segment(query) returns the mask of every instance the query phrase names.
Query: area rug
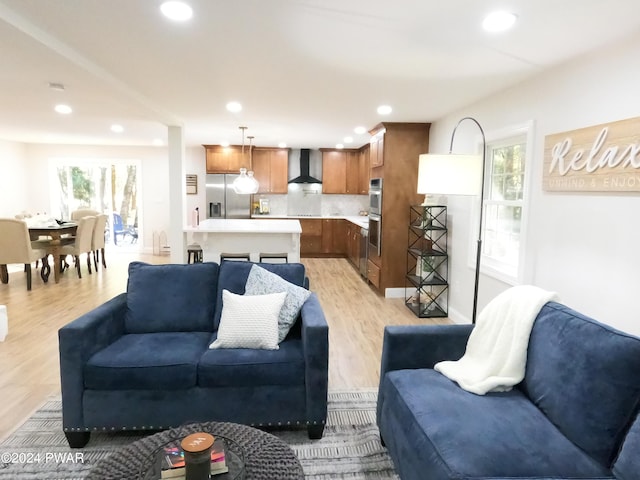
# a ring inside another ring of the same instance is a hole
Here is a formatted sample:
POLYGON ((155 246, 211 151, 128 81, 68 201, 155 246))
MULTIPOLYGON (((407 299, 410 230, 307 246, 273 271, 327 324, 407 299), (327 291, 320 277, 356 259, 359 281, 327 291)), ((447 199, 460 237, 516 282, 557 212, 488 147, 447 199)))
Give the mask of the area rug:
MULTIPOLYGON (((305 430, 271 432, 290 445, 300 460, 307 480, 397 480, 392 463, 385 449, 380 444, 379 433, 375 423, 376 390, 371 390, 331 391, 329 395, 327 426, 322 440, 309 440, 305 430)), ((82 480, 101 459, 107 458, 113 451, 142 437, 141 433, 118 433, 114 434, 92 433, 90 442, 81 450, 70 449, 62 432, 61 401, 58 397, 50 399, 10 436, 0 444, 0 479, 15 480, 27 479, 82 480)))

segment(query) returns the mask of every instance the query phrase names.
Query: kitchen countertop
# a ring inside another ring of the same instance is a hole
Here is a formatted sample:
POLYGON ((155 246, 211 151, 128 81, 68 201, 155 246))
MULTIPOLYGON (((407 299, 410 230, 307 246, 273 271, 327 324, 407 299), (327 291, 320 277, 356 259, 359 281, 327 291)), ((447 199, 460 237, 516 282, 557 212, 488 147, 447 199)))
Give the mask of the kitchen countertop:
POLYGON ((209 219, 201 221, 198 227, 188 226, 184 228, 184 232, 225 233, 295 233, 300 234, 302 230, 298 219, 293 217, 271 217, 275 220, 271 222, 261 222, 256 219, 209 219))
POLYGON ((257 219, 294 219, 298 220, 305 219, 344 219, 362 228, 368 228, 369 222, 368 216, 352 215, 320 215, 316 216, 300 215, 299 216, 293 215, 274 215, 270 214, 266 215, 252 215, 252 218, 257 219))

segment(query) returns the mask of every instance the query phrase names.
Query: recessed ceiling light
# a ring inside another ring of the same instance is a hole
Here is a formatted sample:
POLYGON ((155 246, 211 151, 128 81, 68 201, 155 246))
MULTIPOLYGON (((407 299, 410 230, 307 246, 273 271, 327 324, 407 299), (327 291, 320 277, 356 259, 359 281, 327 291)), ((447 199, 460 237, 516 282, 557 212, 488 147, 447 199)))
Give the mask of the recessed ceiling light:
POLYGON ((509 12, 501 11, 497 11, 491 13, 485 17, 482 25, 484 29, 489 32, 499 32, 504 31, 508 29, 513 26, 517 18, 515 14, 509 12))
POLYGON ((382 105, 377 108, 377 113, 381 115, 387 115, 391 113, 392 111, 392 107, 388 105, 382 105))
POLYGON ((336 144, 336 148, 339 149, 343 149, 344 147, 344 145, 339 143, 340 144, 336 144))
POLYGON ((286 148, 287 146, 288 145, 284 142, 280 142, 278 145, 279 148, 286 148))
POLYGON ((153 140, 153 145, 158 146, 163 146, 164 144, 163 140, 159 138, 157 138, 153 140))
POLYGON ((359 126, 354 129, 354 132, 359 135, 363 134, 367 132, 367 130, 366 128, 362 126, 359 126))
POLYGON ((349 136, 348 136, 343 139, 344 143, 351 143, 353 142, 353 138, 349 136))
POLYGON ((226 107, 228 111, 235 113, 239 112, 242 110, 242 106, 239 102, 235 101, 230 101, 232 102, 227 103, 226 107))
POLYGON ((123 126, 118 124, 113 124, 110 128, 112 132, 117 133, 122 133, 124 130, 123 126))
POLYGON ((162 13, 168 18, 175 21, 185 21, 190 19, 193 15, 193 11, 191 7, 185 3, 180 1, 168 1, 163 3, 160 7, 162 13))
POLYGON ((71 107, 67 105, 63 104, 59 104, 54 107, 54 108, 57 113, 64 114, 69 114, 73 111, 71 107))

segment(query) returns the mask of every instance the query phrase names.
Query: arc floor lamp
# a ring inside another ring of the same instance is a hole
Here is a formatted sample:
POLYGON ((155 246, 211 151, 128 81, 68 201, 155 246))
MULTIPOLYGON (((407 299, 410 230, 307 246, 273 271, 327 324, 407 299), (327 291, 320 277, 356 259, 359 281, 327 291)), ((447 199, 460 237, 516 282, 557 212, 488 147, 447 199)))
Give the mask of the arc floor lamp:
POLYGON ((449 154, 423 154, 419 156, 418 185, 417 192, 425 195, 425 204, 428 204, 428 195, 480 195, 480 210, 475 271, 475 279, 472 318, 472 323, 476 323, 477 304, 482 244, 482 233, 484 190, 484 178, 486 158, 486 140, 483 128, 474 117, 463 117, 456 125, 451 136, 449 154), (474 122, 479 129, 482 137, 482 155, 467 155, 453 154, 453 145, 456 132, 461 123, 468 120, 474 122))

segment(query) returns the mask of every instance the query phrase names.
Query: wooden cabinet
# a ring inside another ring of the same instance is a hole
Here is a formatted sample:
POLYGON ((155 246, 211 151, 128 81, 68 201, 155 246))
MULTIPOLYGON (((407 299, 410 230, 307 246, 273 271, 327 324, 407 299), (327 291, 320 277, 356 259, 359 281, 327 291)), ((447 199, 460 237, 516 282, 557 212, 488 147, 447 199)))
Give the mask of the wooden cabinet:
POLYGON ((322 229, 322 247, 323 253, 337 256, 341 256, 346 253, 345 232, 347 221, 340 219, 323 219, 322 229))
POLYGON ((322 219, 300 219, 300 222, 302 230, 300 241, 300 245, 301 255, 313 255, 322 253, 322 243, 323 239, 322 232, 322 219))
POLYGON ((322 171, 323 175, 322 180, 322 193, 327 194, 344 194, 346 191, 346 179, 347 167, 345 159, 345 152, 341 150, 322 150, 322 171))
POLYGON ((353 263, 353 246, 351 241, 353 234, 353 229, 354 225, 350 222, 347 222, 345 234, 345 238, 346 252, 347 259, 353 263))
POLYGON ((374 133, 370 141, 370 164, 371 168, 383 166, 384 162, 384 145, 385 131, 384 129, 374 133))
POLYGON ((381 269, 374 263, 370 260, 368 260, 367 277, 368 281, 378 288, 380 287, 381 273, 381 269))
POLYGON ((254 176, 259 183, 259 188, 258 193, 286 194, 288 190, 288 149, 280 149, 256 147, 252 153, 252 169, 254 172, 254 176))
POLYGON ((360 154, 358 150, 350 150, 342 149, 338 150, 322 149, 323 194, 362 194, 362 188, 360 162, 360 154))
POLYGON ((361 227, 358 226, 350 222, 346 222, 345 242, 346 250, 346 254, 349 261, 357 268, 359 268, 360 248, 360 233, 361 227))
POLYGON ((346 186, 345 193, 350 194, 360 194, 360 171, 359 158, 360 156, 358 151, 347 151, 345 160, 346 164, 346 186))
POLYGON ((259 193, 287 194, 288 190, 288 149, 253 147, 251 163, 249 156, 249 147, 245 146, 243 155, 241 146, 234 146, 224 147, 217 145, 204 145, 206 154, 206 173, 239 173, 240 168, 246 168, 254 171, 254 175, 259 183, 259 193))
POLYGON ((259 185, 258 193, 269 193, 270 187, 271 166, 270 157, 270 153, 268 150, 260 149, 254 149, 252 153, 252 169, 254 173, 254 178, 258 181, 259 185))
POLYGON ((384 122, 370 130, 372 137, 370 144, 371 176, 384 178, 382 210, 381 253, 378 257, 375 251, 369 251, 369 279, 382 294, 388 288, 404 288, 406 272, 406 245, 408 241, 408 234, 406 224, 409 207, 420 203, 422 199, 416 191, 415 180, 418 170, 418 159, 420 154, 428 151, 429 135, 429 123, 406 123, 384 122))
POLYGON ((366 145, 360 149, 358 153, 358 166, 359 194, 367 195, 369 191, 369 185, 371 176, 370 171, 370 145, 366 145))
POLYGON ((288 191, 288 159, 289 149, 279 149, 271 152, 271 166, 270 179, 271 193, 282 193, 286 194, 288 191))
POLYGON ((300 245, 300 250, 301 256, 313 256, 317 254, 321 253, 322 247, 322 236, 301 236, 300 245))
POLYGON ((342 219, 330 219, 313 218, 309 219, 300 219, 302 229, 301 240, 301 255, 306 256, 344 256, 346 251, 345 238, 346 221, 342 219))
POLYGON ((234 146, 224 147, 217 145, 204 145, 206 154, 206 169, 207 173, 239 173, 240 168, 245 168, 250 169, 248 147, 245 147, 244 156, 242 155, 242 146, 234 146))

